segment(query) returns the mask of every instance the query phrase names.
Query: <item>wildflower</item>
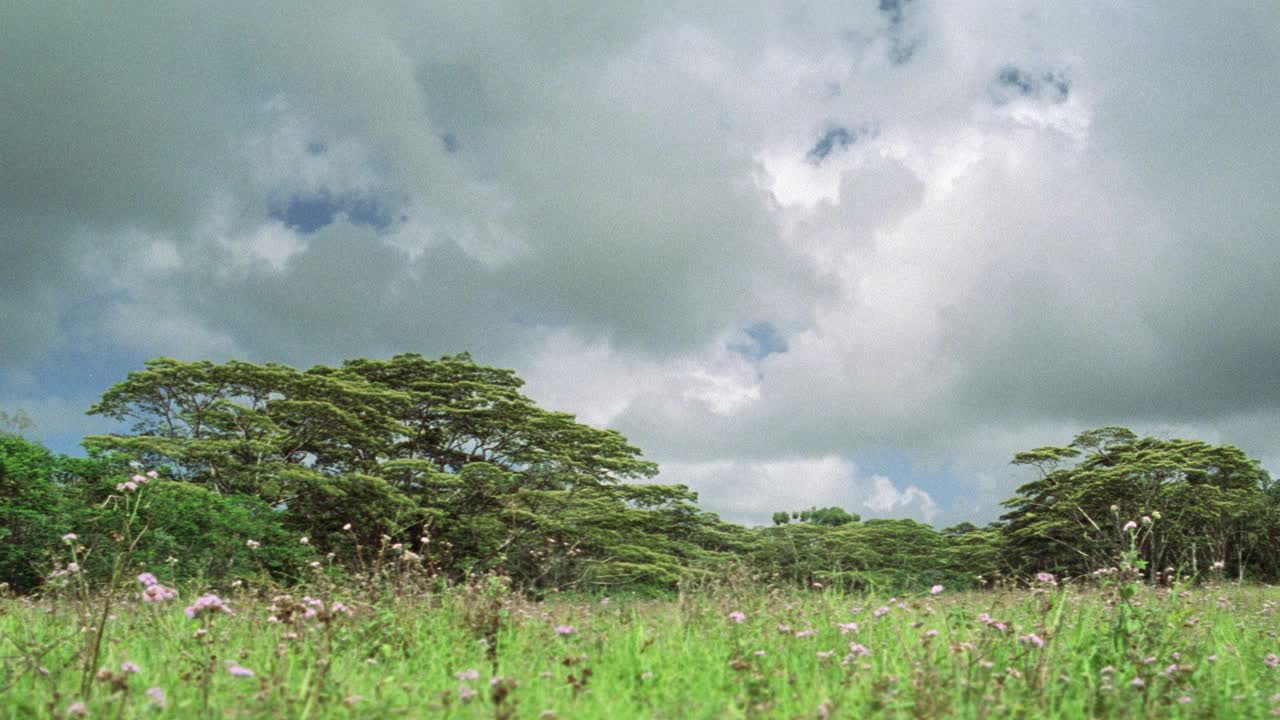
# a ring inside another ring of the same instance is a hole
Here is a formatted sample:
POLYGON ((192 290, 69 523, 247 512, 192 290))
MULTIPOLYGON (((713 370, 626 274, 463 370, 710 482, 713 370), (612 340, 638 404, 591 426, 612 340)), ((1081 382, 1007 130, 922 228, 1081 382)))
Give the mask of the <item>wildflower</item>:
POLYGON ((318 561, 313 561, 309 563, 309 566, 315 569, 319 569, 321 567, 321 563, 318 561))
POLYGON ((871 651, 866 646, 855 642, 851 642, 848 647, 852 656, 862 657, 871 656, 871 651))
POLYGON ((1037 582, 1048 585, 1056 585, 1056 578, 1053 573, 1041 572, 1034 576, 1037 582))
POLYGON ((68 533, 62 536, 63 542, 70 544, 79 538, 75 533, 68 533))
POLYGON ((70 705, 67 710, 67 714, 71 716, 84 717, 89 716, 89 711, 87 705, 81 701, 77 701, 70 705))
POLYGON ((1184 696, 1179 697, 1177 701, 1180 704, 1187 704, 1191 702, 1192 698, 1186 695, 1182 695, 1184 696))
POLYGON ((571 625, 560 625, 555 628, 556 635, 567 636, 575 634, 577 629, 571 625))
POLYGON ((1135 677, 1130 683, 1131 686, 1135 688, 1141 688, 1145 687, 1145 681, 1140 677, 1135 677))
POLYGON ((145 587, 155 585, 158 581, 156 577, 150 572, 143 572, 137 576, 137 580, 145 587))
POLYGON ((260 546, 260 542, 252 539, 246 540, 246 547, 252 550, 256 550, 260 546))
POLYGON ((816 656, 820 659, 830 659, 834 655, 834 651, 817 651, 816 656))
POLYGON ((856 622, 850 622, 848 623, 837 623, 836 625, 840 630, 842 635, 852 632, 855 632, 860 628, 856 622))
POLYGON ((1149 516, 1142 516, 1141 520, 1143 525, 1150 527, 1153 523, 1153 519, 1149 516))
POLYGON ((208 594, 198 598, 193 604, 185 610, 187 617, 193 619, 203 614, 213 614, 221 612, 230 614, 230 609, 226 607, 222 600, 217 596, 212 594, 208 594))
POLYGON ((475 690, 469 686, 464 685, 459 688, 459 695, 461 700, 465 703, 470 702, 474 697, 477 694, 475 690))
POLYGON ((125 661, 121 667, 122 672, 129 674, 135 674, 141 671, 139 666, 135 663, 131 661, 125 661))
POLYGON ((800 631, 796 632, 794 636, 797 638, 804 638, 812 636, 817 632, 812 629, 807 629, 800 631))
POLYGON ((1264 663, 1269 667, 1280 667, 1280 656, 1274 653, 1269 653, 1264 660, 1264 663))
POLYGON ((76 573, 80 571, 80 566, 75 562, 70 562, 66 567, 66 571, 69 573, 76 573))
POLYGON ((144 474, 150 479, 154 479, 158 478, 158 472, 154 470, 149 471, 144 474))
POLYGON ((252 670, 242 666, 237 663, 233 663, 228 668, 228 672, 232 675, 238 677, 254 677, 256 673, 252 670))
POLYGON ((759 657, 763 657, 767 655, 767 652, 764 650, 757 650, 753 652, 753 655, 759 657))
POLYGON ((472 669, 463 670, 455 673, 455 678, 461 681, 468 681, 477 680, 480 675, 477 669, 472 668, 472 669))
POLYGON ((116 484, 115 489, 118 491, 128 491, 132 492, 137 490, 137 484, 131 480, 121 483, 116 484))
POLYGON ((746 615, 740 611, 734 611, 728 614, 728 618, 732 621, 736 623, 741 623, 746 620, 746 615))
POLYGON ((889 607, 882 606, 873 612, 873 616, 878 619, 883 616, 889 612, 889 607))
POLYGON ((306 545, 309 544, 309 538, 305 536, 304 536, 299 539, 300 544, 306 545))
POLYGON ((1205 659, 1212 664, 1218 660, 1218 656, 1216 654, 1212 654, 1205 659))
POLYGON ((1135 521, 1130 520, 1123 526, 1122 531, 1126 532, 1136 530, 1138 526, 1135 521))
POLYGON ((167 707, 167 697, 165 692, 162 688, 158 687, 152 687, 145 691, 145 693, 150 700, 161 708, 167 707))
POLYGON ((351 531, 352 527, 352 524, 348 522, 343 525, 342 528, 343 531, 351 531))
POLYGON ((1222 560, 1217 560, 1212 563, 1212 568, 1216 570, 1222 570, 1225 566, 1225 562, 1222 560))
POLYGON ((177 594, 175 590, 166 587, 158 583, 155 583, 147 586, 142 593, 142 600, 147 603, 168 601, 176 598, 177 594))
POLYGON ((924 638, 933 638, 939 636, 939 631, 935 629, 932 629, 924 633, 924 638))
POLYGON ((131 477, 132 481, 139 484, 146 484, 150 479, 144 475, 136 474, 131 477))
POLYGON ((940 594, 945 590, 944 586, 940 584, 935 584, 930 589, 930 595, 936 595, 940 594))

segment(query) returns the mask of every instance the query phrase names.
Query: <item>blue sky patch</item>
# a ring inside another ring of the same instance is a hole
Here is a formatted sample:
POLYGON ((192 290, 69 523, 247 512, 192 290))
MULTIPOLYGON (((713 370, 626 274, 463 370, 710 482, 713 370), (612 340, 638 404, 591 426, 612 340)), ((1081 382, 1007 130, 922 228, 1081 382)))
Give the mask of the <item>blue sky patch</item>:
POLYGON ((1006 65, 997 72, 995 79, 997 104, 1003 104, 1019 96, 1034 99, 1043 99, 1055 103, 1060 103, 1066 100, 1071 90, 1071 81, 1062 71, 1052 70, 1039 73, 1034 73, 1012 65, 1006 65))
POLYGON ((288 227, 304 234, 313 233, 333 223, 342 214, 350 224, 373 227, 378 230, 385 230, 393 224, 394 217, 391 209, 380 198, 349 193, 335 196, 325 190, 313 195, 294 195, 284 202, 271 202, 269 210, 270 217, 280 220, 288 227))
POLYGON ((729 344, 727 349, 753 361, 758 361, 770 355, 784 353, 789 349, 785 338, 778 332, 775 326, 768 322, 757 322, 743 330, 750 341, 729 344))

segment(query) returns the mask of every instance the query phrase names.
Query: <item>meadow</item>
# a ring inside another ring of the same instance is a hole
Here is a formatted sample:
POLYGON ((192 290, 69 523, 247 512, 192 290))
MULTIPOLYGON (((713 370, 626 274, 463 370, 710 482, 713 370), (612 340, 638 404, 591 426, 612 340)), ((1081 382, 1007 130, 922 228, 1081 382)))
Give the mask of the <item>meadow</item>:
POLYGON ((940 587, 902 598, 850 595, 821 588, 769 587, 762 579, 723 583, 659 598, 550 595, 538 600, 510 591, 502 579, 486 578, 464 585, 349 588, 318 580, 308 592, 239 585, 220 595, 173 591, 145 576, 116 595, 66 593, 0 600, 0 718, 71 718, 586 718, 1135 717, 1158 718, 1263 717, 1280 714, 1280 662, 1275 617, 1280 590, 1218 582, 1194 587, 1154 587, 1112 582, 1064 583, 1045 575, 1028 587, 954 593, 940 587))

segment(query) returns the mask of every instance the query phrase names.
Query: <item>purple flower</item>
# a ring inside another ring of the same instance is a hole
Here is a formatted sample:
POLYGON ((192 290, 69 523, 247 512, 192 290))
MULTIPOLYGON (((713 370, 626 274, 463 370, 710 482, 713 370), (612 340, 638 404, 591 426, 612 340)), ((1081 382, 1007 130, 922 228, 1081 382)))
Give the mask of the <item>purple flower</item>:
POLYGON ((158 580, 151 572, 143 572, 137 576, 137 580, 145 587, 157 584, 158 580))
POLYGON ((145 473, 146 477, 151 478, 149 479, 154 479, 158 478, 158 472, 154 470, 150 470, 145 473))
POLYGON ((461 681, 469 681, 478 679, 480 675, 478 670, 474 669, 469 669, 461 671, 455 673, 455 678, 461 681))
POLYGON ((1123 526, 1122 531, 1126 532, 1136 530, 1138 526, 1136 522, 1131 520, 1129 521, 1123 526))
POLYGON ((840 630, 842 635, 852 632, 855 632, 860 628, 856 622, 850 622, 848 623, 837 623, 836 625, 840 630))
POLYGON ((192 605, 187 608, 185 612, 188 617, 193 619, 203 614, 230 613, 230 610, 217 595, 208 594, 198 598, 192 605))
POLYGON ((938 584, 931 587, 930 592, 931 595, 937 595, 942 593, 945 589, 943 585, 938 584))
POLYGON ((254 677, 255 675, 254 671, 248 668, 242 666, 237 663, 234 663, 228 667, 228 672, 232 675, 238 677, 254 677))
POLYGON ((555 628, 556 635, 567 636, 575 634, 577 632, 575 627, 571 625, 560 625, 555 628))
POLYGON ((176 591, 166 587, 158 583, 154 583, 146 587, 142 593, 142 600, 147 603, 162 602, 174 599, 177 595, 176 591))
POLYGON ((1131 686, 1135 688, 1141 688, 1145 687, 1145 681, 1140 677, 1135 677, 1130 683, 1131 686))
POLYGON ((1280 667, 1280 656, 1274 653, 1270 653, 1265 657, 1264 662, 1268 667, 1280 667))
POLYGON ((736 623, 742 623, 746 619, 746 615, 740 611, 734 611, 728 614, 728 618, 736 623))
POLYGON ((151 700, 153 702, 162 708, 167 707, 167 697, 165 691, 158 686, 147 689, 145 693, 151 700))
POLYGON ((1056 584, 1056 578, 1053 573, 1041 572, 1035 576, 1036 581, 1043 584, 1052 585, 1056 584))
POLYGON ((69 544, 73 542, 79 538, 75 533, 68 533, 61 537, 64 542, 69 544))
POLYGON ((70 705, 67 710, 67 714, 71 716, 81 717, 85 717, 89 715, 89 711, 87 705, 81 701, 77 701, 70 705))
POLYGON ((812 629, 807 629, 800 631, 796 632, 794 636, 797 638, 804 638, 812 636, 817 632, 812 629))
POLYGON ((135 663, 131 661, 125 661, 121 667, 122 672, 130 674, 135 674, 140 672, 140 667, 135 663))
POLYGON ((852 642, 848 644, 851 656, 863 657, 870 656, 871 652, 867 647, 859 643, 852 642))
POLYGON ((459 695, 461 700, 465 703, 469 702, 474 698, 477 693, 474 689, 469 686, 464 685, 459 688, 459 695))
POLYGON ((1044 640, 1035 633, 1031 633, 1020 637, 1019 642, 1039 648, 1043 648, 1044 644, 1044 640))

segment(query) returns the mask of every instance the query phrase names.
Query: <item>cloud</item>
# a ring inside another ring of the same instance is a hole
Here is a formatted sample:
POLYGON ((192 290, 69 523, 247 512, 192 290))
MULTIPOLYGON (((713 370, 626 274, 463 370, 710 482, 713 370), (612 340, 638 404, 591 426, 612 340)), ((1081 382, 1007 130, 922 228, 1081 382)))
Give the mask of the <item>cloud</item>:
POLYGON ((899 488, 887 477, 880 475, 864 476, 855 463, 835 456, 754 463, 722 460, 693 463, 669 463, 664 466, 660 480, 683 484, 718 500, 720 512, 728 520, 756 525, 769 524, 773 512, 801 510, 811 507, 839 506, 865 517, 908 517, 925 522, 932 521, 939 510, 929 494, 914 486, 899 488), (804 497, 803 506, 797 505, 797 497, 804 497))
MULTIPOLYGON (((1008 9, 895 1, 798 5, 761 0, 726 15, 718 5, 337 4, 124 6, 96 15, 45 3, 19 3, 0 26, 0 91, 15 111, 0 115, 0 326, 0 400, 39 407, 88 405, 95 394, 65 359, 92 347, 99 393, 147 356, 234 357, 309 365, 360 356, 471 351, 482 361, 516 368, 540 401, 619 428, 662 463, 698 479, 741 471, 788 507, 825 497, 948 519, 989 516, 1019 477, 1005 465, 1012 452, 1107 423, 1184 429, 1275 459, 1280 393, 1270 370, 1280 349, 1277 268, 1280 99, 1260 89, 1280 68, 1280 22, 1270 5, 1217 12, 1192 3, 1094 8, 1039 2, 1008 9), (889 470, 860 460, 883 448, 910 460, 889 470), (771 468, 796 462, 794 483, 771 468)), ((707 478, 702 497, 713 510, 738 503, 732 484, 707 478)))

